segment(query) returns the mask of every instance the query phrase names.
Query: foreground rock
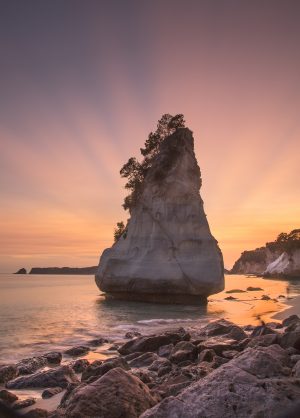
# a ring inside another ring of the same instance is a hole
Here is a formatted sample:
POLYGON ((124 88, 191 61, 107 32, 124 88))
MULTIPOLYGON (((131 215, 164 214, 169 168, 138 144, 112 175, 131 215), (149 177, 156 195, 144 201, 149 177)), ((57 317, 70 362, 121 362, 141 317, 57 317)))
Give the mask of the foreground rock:
POLYGON ((119 348, 120 354, 125 355, 137 352, 152 352, 158 350, 160 347, 171 344, 174 344, 180 341, 186 341, 190 339, 190 335, 183 329, 179 329, 179 330, 171 332, 167 332, 163 334, 159 335, 142 336, 131 340, 126 343, 119 348))
POLYGON ((3 384, 14 378, 18 375, 18 371, 16 366, 14 365, 0 365, 0 384, 3 384))
POLYGON ((124 234, 111 248, 105 250, 101 257, 96 277, 97 286, 109 296, 122 299, 172 303, 206 303, 207 296, 224 290, 224 276, 222 255, 216 241, 210 231, 199 192, 201 185, 200 171, 194 153, 194 141, 191 130, 184 128, 180 128, 162 141, 159 152, 149 170, 142 186, 142 192, 132 212, 124 234))
POLYGON ((279 345, 273 345, 269 347, 250 348, 245 351, 204 378, 191 385, 176 397, 169 397, 150 410, 143 413, 142 418, 184 418, 207 417, 212 418, 253 417, 272 417, 277 415, 280 411, 284 411, 294 403, 300 396, 300 389, 299 380, 286 377, 289 372, 289 356, 279 345))
POLYGON ((38 388, 42 388, 59 387, 65 388, 70 383, 80 383, 74 372, 69 366, 62 366, 57 368, 44 371, 38 372, 32 375, 19 377, 7 383, 7 388, 12 389, 38 388))
POLYGON ((137 418, 146 410, 155 405, 156 401, 151 394, 149 388, 139 379, 120 368, 112 369, 102 377, 89 385, 79 387, 73 391, 66 404, 65 416, 69 418, 76 418, 81 417, 90 418, 94 417, 101 418, 137 418))

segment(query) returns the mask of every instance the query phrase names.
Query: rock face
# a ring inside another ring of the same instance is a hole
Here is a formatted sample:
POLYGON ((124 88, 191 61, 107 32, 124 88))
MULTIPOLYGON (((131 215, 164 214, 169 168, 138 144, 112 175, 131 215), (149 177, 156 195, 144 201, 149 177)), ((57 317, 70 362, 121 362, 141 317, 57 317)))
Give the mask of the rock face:
POLYGON ((265 276, 281 275, 291 277, 300 277, 300 250, 296 250, 291 255, 285 252, 280 255, 276 260, 269 264, 264 272, 265 276))
POLYGON ((296 229, 287 234, 281 233, 274 242, 266 243, 265 247, 257 248, 258 249, 243 252, 240 257, 235 263, 231 271, 232 274, 254 274, 268 276, 300 277, 300 229, 296 229))
POLYGON ((300 396, 300 390, 298 380, 294 378, 287 378, 290 369, 287 367, 289 363, 289 357, 286 352, 277 345, 267 347, 249 348, 228 363, 223 365, 204 378, 191 385, 177 396, 166 398, 156 406, 144 413, 141 418, 186 418, 203 417, 215 418, 250 417, 254 418, 261 417, 275 417, 279 413, 286 412, 300 396))
POLYGON ((107 418, 105 417, 117 418, 121 417, 126 418, 137 418, 147 409, 151 408, 156 402, 147 386, 139 379, 120 368, 117 368, 110 371, 102 377, 94 382, 86 386, 82 386, 74 390, 67 402, 66 415, 69 418, 77 418, 81 417, 90 418, 107 418))
POLYGON ((27 272, 25 268, 22 268, 18 270, 15 274, 27 274, 27 272))
POLYGON ((194 141, 191 130, 181 127, 173 134, 165 138, 161 144, 159 152, 145 178, 141 195, 131 214, 126 233, 110 248, 103 251, 96 276, 96 282, 99 288, 109 296, 117 298, 155 302, 186 303, 206 302, 207 296, 222 291, 224 287, 223 257, 216 241, 210 231, 199 192, 201 185, 200 171, 194 153, 194 141))

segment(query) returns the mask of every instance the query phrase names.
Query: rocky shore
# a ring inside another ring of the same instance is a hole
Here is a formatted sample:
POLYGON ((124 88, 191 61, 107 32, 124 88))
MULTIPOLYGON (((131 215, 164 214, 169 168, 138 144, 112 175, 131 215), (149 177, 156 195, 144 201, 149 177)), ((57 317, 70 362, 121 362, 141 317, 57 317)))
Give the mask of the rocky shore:
POLYGON ((205 326, 197 329, 176 329, 153 335, 141 335, 136 332, 128 332, 122 341, 108 341, 100 337, 86 346, 77 346, 63 352, 52 352, 23 360, 15 364, 4 364, 0 366, 0 388, 1 410, 6 407, 22 416, 33 418, 41 417, 54 418, 116 418, 121 416, 125 418, 182 418, 207 417, 211 418, 228 417, 271 417, 298 416, 296 411, 300 397, 300 317, 293 315, 280 322, 273 322, 256 326, 250 325, 241 327, 223 319, 211 322, 205 326), (91 362, 84 358, 93 346, 100 346, 107 345, 112 357, 91 362), (31 396, 19 400, 19 393, 40 393, 38 400, 31 396))

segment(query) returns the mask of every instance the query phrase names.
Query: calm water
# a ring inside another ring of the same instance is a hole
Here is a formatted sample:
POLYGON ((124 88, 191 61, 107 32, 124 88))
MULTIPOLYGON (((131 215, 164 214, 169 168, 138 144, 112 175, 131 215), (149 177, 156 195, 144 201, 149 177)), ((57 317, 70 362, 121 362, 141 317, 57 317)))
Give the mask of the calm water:
POLYGON ((25 275, 0 274, 0 362, 14 361, 31 355, 57 349, 64 349, 70 346, 80 344, 98 336, 107 336, 113 339, 121 339, 128 330, 138 330, 144 333, 148 333, 161 329, 181 326, 196 327, 218 317, 224 317, 240 324, 257 323, 257 315, 268 321, 275 313, 287 308, 287 304, 300 299, 295 297, 300 294, 300 281, 290 282, 282 280, 268 280, 254 277, 240 276, 226 276, 226 287, 225 291, 211 297, 207 307, 168 305, 157 305, 131 302, 107 301, 95 285, 93 276, 25 275), (261 287, 263 291, 231 294, 239 300, 228 301, 224 299, 230 295, 225 293, 226 290, 237 289, 245 290, 249 286, 261 287), (278 299, 265 301, 259 300, 263 294, 278 299), (280 294, 293 299, 279 298, 280 294))

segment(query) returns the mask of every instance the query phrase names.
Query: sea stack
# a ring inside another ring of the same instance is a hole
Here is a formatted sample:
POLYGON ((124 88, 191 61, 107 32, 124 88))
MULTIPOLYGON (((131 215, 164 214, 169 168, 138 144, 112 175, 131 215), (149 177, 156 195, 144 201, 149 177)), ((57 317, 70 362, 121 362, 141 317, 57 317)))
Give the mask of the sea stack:
POLYGON ((124 233, 112 247, 105 250, 102 254, 96 276, 96 283, 101 291, 105 292, 107 297, 119 299, 164 303, 206 303, 208 296, 224 290, 224 270, 222 254, 215 239, 211 234, 199 191, 202 183, 200 170, 194 152, 194 139, 191 131, 187 128, 178 128, 174 133, 168 136, 161 142, 159 150, 144 180, 141 194, 132 212, 124 233))

